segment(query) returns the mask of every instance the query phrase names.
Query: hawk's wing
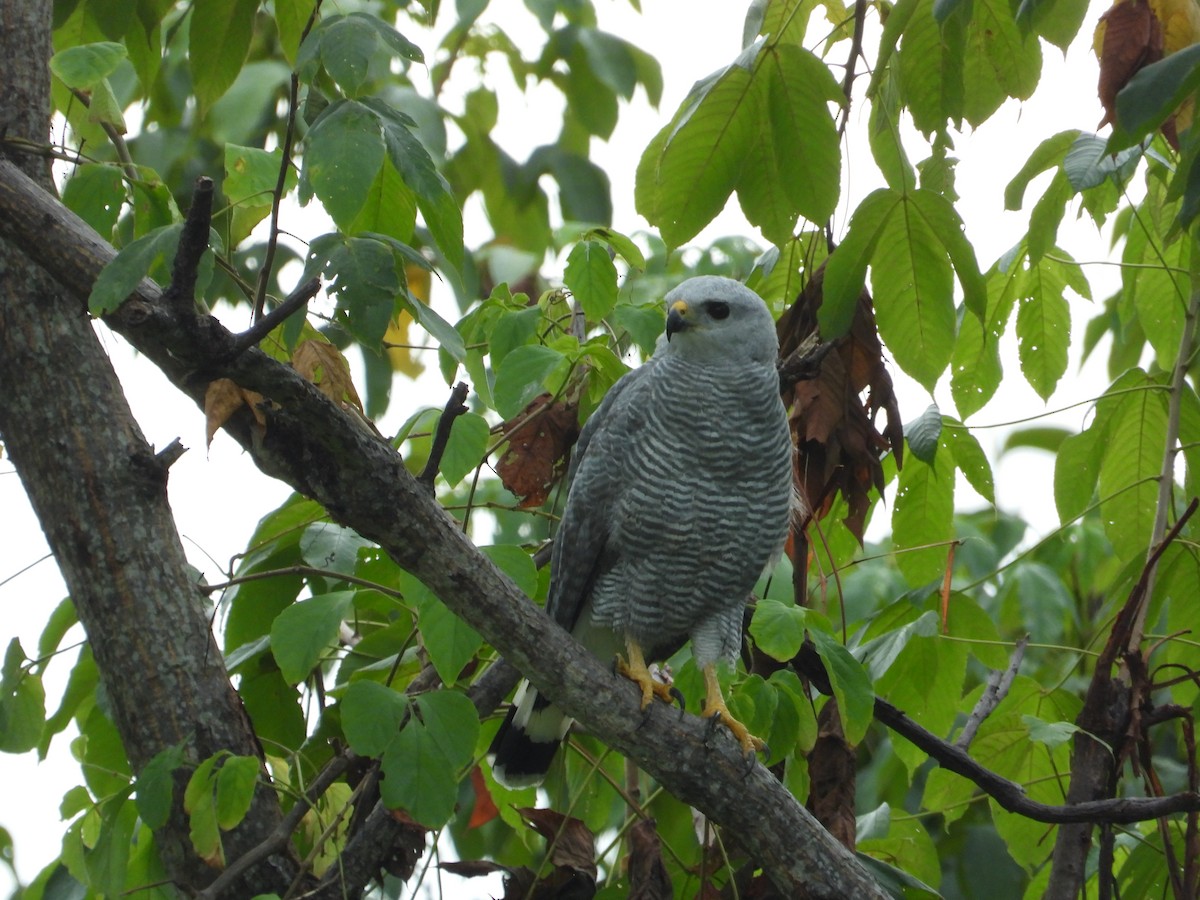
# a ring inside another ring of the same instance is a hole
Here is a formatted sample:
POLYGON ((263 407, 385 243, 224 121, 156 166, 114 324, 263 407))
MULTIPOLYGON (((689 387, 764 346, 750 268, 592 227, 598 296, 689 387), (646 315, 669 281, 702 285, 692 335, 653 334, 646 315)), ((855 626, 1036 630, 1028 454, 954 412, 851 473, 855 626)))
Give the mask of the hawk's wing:
POLYGON ((622 451, 643 421, 655 360, 651 360, 618 380, 583 428, 574 450, 569 473, 570 487, 568 501, 555 538, 551 561, 551 585, 546 608, 548 614, 568 631, 573 629, 596 577, 616 562, 617 552, 608 542, 612 513, 625 483, 621 461, 622 451))

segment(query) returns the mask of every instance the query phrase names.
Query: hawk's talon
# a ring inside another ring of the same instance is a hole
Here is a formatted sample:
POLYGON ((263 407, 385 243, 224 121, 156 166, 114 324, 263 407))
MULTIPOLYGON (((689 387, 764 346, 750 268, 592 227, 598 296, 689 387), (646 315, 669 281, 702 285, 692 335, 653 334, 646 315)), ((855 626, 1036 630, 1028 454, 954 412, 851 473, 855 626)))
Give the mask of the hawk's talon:
POLYGON ((686 701, 684 695, 678 688, 673 685, 669 686, 669 694, 672 699, 678 702, 681 714, 686 711, 686 701))
POLYGON ((718 721, 728 729, 738 741, 744 754, 753 760, 755 753, 767 750, 766 742, 750 733, 746 726, 732 716, 727 707, 721 692, 714 665, 708 665, 704 670, 706 685, 706 696, 703 707, 704 713, 714 724, 718 721))
POLYGON ((646 665, 643 655, 639 646, 631 641, 627 641, 627 648, 629 656, 628 662, 618 654, 615 663, 617 673, 632 681, 640 688, 642 696, 641 709, 645 711, 655 696, 673 706, 672 697, 673 687, 654 679, 646 665))

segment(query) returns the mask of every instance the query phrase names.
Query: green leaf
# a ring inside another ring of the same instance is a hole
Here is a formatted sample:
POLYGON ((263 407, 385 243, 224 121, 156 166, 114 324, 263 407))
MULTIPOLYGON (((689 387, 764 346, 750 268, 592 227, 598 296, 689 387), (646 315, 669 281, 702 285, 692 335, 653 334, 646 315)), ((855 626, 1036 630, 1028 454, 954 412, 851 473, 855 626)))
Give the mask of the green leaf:
POLYGON ((1038 174, 1060 165, 1064 159, 1066 154, 1082 133, 1076 129, 1057 133, 1041 142, 1018 173, 1007 185, 1004 192, 1005 210, 1019 210, 1022 206, 1024 193, 1030 183, 1038 174))
POLYGON ((483 639, 475 630, 452 612, 430 592, 424 592, 415 597, 408 598, 417 607, 421 641, 441 679, 447 685, 455 684, 463 670, 483 645, 483 639))
POLYGON ((227 752, 223 751, 201 762, 190 778, 184 793, 184 809, 189 814, 190 828, 189 834, 193 847, 200 858, 214 865, 222 865, 224 858, 216 812, 214 790, 214 768, 227 752))
POLYGON ((354 591, 334 591, 297 602, 280 613, 271 627, 271 650, 283 676, 290 684, 304 681, 336 639, 339 629, 354 596, 354 591))
POLYGON ((1188 96, 1200 89, 1200 44, 1193 44, 1139 70, 1117 95, 1116 120, 1109 145, 1109 152, 1116 152, 1132 145, 1159 127, 1179 106, 1188 96))
POLYGON ((361 209, 384 159, 385 145, 377 115, 362 104, 352 100, 336 103, 324 112, 308 133, 305 143, 303 176, 339 227, 347 230, 361 209))
POLYGON ((761 127, 760 105, 750 70, 738 63, 696 84, 669 125, 649 144, 638 166, 635 191, 637 211, 659 229, 668 247, 677 247, 693 237, 722 210, 741 176, 748 151, 761 127))
POLYGON ((944 440, 941 440, 932 465, 916 459, 901 470, 892 518, 893 539, 897 547, 896 563, 911 586, 922 586, 941 578, 945 568, 947 556, 946 544, 954 538, 953 515, 955 476, 954 460, 944 440))
POLYGON ((1029 731, 1029 739, 1053 747, 1069 742, 1081 729, 1073 723, 1064 721, 1046 722, 1034 716, 1025 715, 1021 717, 1029 731))
POLYGON ((409 701, 401 694, 377 682, 362 679, 348 685, 339 706, 343 731, 347 741, 356 753, 376 758, 380 757, 395 740, 409 712, 409 701))
MULTIPOLYGON (((224 159, 225 174, 222 190, 232 207, 232 232, 230 236, 230 247, 237 247, 259 222, 269 214, 283 161, 281 148, 270 151, 226 143, 224 159)), ((295 168, 287 166, 284 188, 285 194, 296 186, 295 168)))
POLYGON ((919 0, 903 32, 899 56, 898 76, 901 90, 915 125, 926 136, 945 127, 947 122, 958 125, 963 114, 963 77, 966 37, 966 9, 955 9, 941 24, 935 18, 933 0, 919 0))
POLYGON ((189 31, 188 59, 190 59, 193 89, 202 109, 211 106, 234 82, 243 65, 250 46, 254 20, 259 4, 258 0, 206 0, 194 6, 189 31))
POLYGON ((967 30, 963 67, 963 113, 972 126, 977 127, 987 119, 1009 98, 1024 100, 1032 95, 1040 80, 1042 59, 1039 40, 1031 35, 1023 35, 1014 20, 1012 8, 1007 0, 972 0, 971 20, 967 30))
POLYGON ((746 165, 737 187, 742 205, 752 223, 763 224, 764 204, 784 201, 784 208, 776 214, 781 227, 763 230, 772 242, 780 245, 790 237, 798 215, 814 222, 824 222, 836 208, 841 180, 839 138, 827 104, 845 102, 841 90, 827 66, 803 47, 787 43, 765 47, 754 75, 755 89, 761 93, 759 102, 768 115, 758 139, 757 165, 746 165), (804 159, 804 165, 795 165, 796 158, 804 159))
POLYGON ((569 255, 563 277, 567 287, 579 301, 589 321, 598 322, 607 317, 616 305, 618 292, 617 271, 606 247, 597 241, 585 240, 576 244, 569 255))
POLYGON ((119 896, 124 893, 133 831, 137 816, 135 804, 127 802, 130 788, 127 787, 104 803, 101 808, 101 819, 99 835, 91 849, 85 852, 85 863, 89 884, 107 896, 119 896))
POLYGON ((345 315, 345 325, 352 335, 369 347, 378 347, 392 319, 396 296, 400 293, 402 286, 397 270, 393 248, 385 242, 369 237, 346 237, 336 234, 322 235, 311 242, 305 268, 305 278, 320 273, 326 282, 333 282, 328 291, 338 297, 338 310, 345 315))
POLYGON ((848 332, 865 281, 867 268, 891 216, 903 202, 903 195, 890 189, 879 189, 867 196, 852 215, 846 236, 830 256, 827 264, 824 285, 823 300, 817 316, 823 340, 832 340, 848 332))
POLYGON ((994 505, 996 501, 993 477, 991 467, 977 439, 959 422, 949 417, 944 417, 944 435, 956 465, 973 489, 985 499, 994 505))
POLYGON ((1106 532, 1119 558, 1127 561, 1145 553, 1151 536, 1157 501, 1157 481, 1163 463, 1167 418, 1166 394, 1147 376, 1142 381, 1143 390, 1135 390, 1122 396, 1107 430, 1107 441, 1100 467, 1099 488, 1102 502, 1101 513, 1106 532))
MULTIPOLYGON (((1026 271, 1022 284, 1016 327, 1021 368, 1030 384, 1045 401, 1050 397, 1067 367, 1070 336, 1070 317, 1069 306, 1064 294, 1069 279, 1078 286, 1077 269, 1043 257, 1026 271)), ((1082 291, 1089 291, 1084 281, 1082 291)))
POLYGON ((156 754, 137 776, 135 800, 138 812, 144 822, 152 829, 157 829, 165 825, 169 817, 174 793, 174 772, 185 762, 181 747, 171 747, 156 754))
POLYGON ((527 345, 515 349, 507 355, 497 370, 493 393, 496 410, 507 420, 518 413, 532 400, 547 389, 547 380, 566 364, 566 359, 560 351, 543 345, 527 345))
POLYGON ((1113 155, 1107 150, 1107 141, 1098 135, 1081 132, 1062 161, 1062 169, 1073 188, 1080 192, 1097 186, 1111 178, 1119 185, 1123 185, 1135 168, 1142 155, 1142 149, 1140 145, 1113 155))
POLYGON ((273 7, 281 48, 289 64, 295 66, 301 39, 316 0, 275 0, 273 7))
POLYGON ((89 311, 95 315, 103 315, 116 310, 134 291, 142 279, 148 275, 154 265, 160 261, 171 262, 174 258, 182 227, 180 223, 158 228, 122 248, 101 272, 92 288, 88 301, 89 311))
POLYGON ((442 475, 451 487, 457 486, 462 479, 480 465, 486 451, 490 437, 490 427, 486 419, 476 413, 467 413, 455 419, 441 462, 440 469, 442 475))
POLYGON ((460 362, 466 359, 466 347, 462 337, 454 326, 441 317, 431 306, 416 299, 402 297, 402 301, 419 325, 437 341, 441 349, 460 362))
POLYGON ((809 632, 826 669, 837 702, 846 740, 852 746, 857 746, 862 740, 873 718, 874 692, 870 679, 865 669, 842 644, 835 640, 831 634, 819 627, 814 627, 809 632))
POLYGON ((789 661, 797 655, 803 643, 805 635, 805 612, 803 608, 787 605, 773 599, 760 599, 756 605, 750 628, 750 633, 759 649, 776 660, 789 661))
POLYGON ((12 753, 24 753, 39 745, 45 721, 45 692, 41 678, 24 667, 26 658, 18 638, 13 638, 7 648, 0 685, 0 751, 12 753))
POLYGON ((539 580, 538 571, 530 555, 523 548, 510 544, 499 544, 480 547, 482 552, 506 574, 510 577, 521 591, 531 598, 537 594, 539 580))
POLYGON ((119 169, 111 166, 88 163, 74 169, 63 190, 63 203, 93 228, 106 240, 111 240, 126 194, 119 169))
POLYGON ((581 237, 598 239, 606 243, 634 269, 641 271, 645 269, 647 264, 644 255, 631 238, 609 227, 592 228, 581 237))
POLYGON ((914 456, 932 466, 937 451, 942 430, 942 416, 936 405, 931 403, 920 416, 905 426, 905 438, 914 456))
POLYGON ((328 73, 348 97, 357 97, 367 80, 370 63, 380 48, 379 33, 365 17, 353 16, 343 16, 326 22, 320 36, 321 61, 328 73))
POLYGON ((300 539, 299 547, 303 560, 310 566, 346 575, 353 574, 358 562, 359 551, 365 547, 374 547, 373 543, 361 537, 351 528, 328 522, 314 522, 305 528, 300 539))
POLYGON ((376 30, 382 42, 395 56, 409 61, 423 64, 425 60, 424 55, 420 48, 401 34, 393 27, 378 16, 369 13, 353 12, 350 17, 363 19, 376 30))
POLYGON ((1087 11, 1087 0, 1021 0, 1015 15, 1015 20, 1023 32, 1034 31, 1065 53, 1078 32, 1087 11))
POLYGON ((453 691, 445 690, 418 695, 416 702, 420 722, 431 734, 432 738, 441 750, 443 766, 458 769, 466 766, 473 760, 480 724, 475 706, 466 695, 453 691))
POLYGON ((221 830, 231 830, 243 821, 250 808, 262 764, 256 756, 238 756, 234 755, 225 759, 217 775, 216 782, 216 811, 218 824, 221 830))
POLYGON ((81 90, 89 90, 113 74, 128 55, 123 44, 110 42, 98 42, 79 46, 69 47, 59 51, 50 59, 49 66, 54 75, 69 87, 81 90))
POLYGON ((917 204, 905 201, 888 220, 880 235, 871 263, 871 281, 879 333, 901 367, 928 389, 932 389, 950 361, 957 320, 954 302, 952 273, 945 247, 927 218, 919 214, 917 204))
POLYGON ((453 812, 458 792, 458 780, 443 758, 442 749, 429 730, 411 721, 382 756, 381 763, 382 779, 380 789, 382 802, 389 808, 406 810, 418 823, 430 828, 438 828, 445 824, 453 812))

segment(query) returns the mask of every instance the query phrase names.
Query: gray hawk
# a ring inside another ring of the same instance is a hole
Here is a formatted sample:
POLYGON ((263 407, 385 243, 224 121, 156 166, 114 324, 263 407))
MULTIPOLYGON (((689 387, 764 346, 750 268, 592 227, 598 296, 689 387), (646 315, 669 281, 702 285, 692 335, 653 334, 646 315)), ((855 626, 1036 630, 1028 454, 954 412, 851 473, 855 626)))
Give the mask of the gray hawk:
MULTIPOLYGON (((689 278, 667 294, 666 333, 650 360, 618 381, 583 428, 572 459, 568 498, 553 548, 547 613, 603 661, 618 659, 619 670, 641 687, 643 710, 655 695, 668 699, 667 687, 652 679, 646 663, 666 659, 690 639, 694 658, 706 681, 705 715, 720 717, 748 753, 763 746, 727 709, 717 677, 717 664, 737 660, 744 608, 757 577, 778 559, 786 539, 793 489, 791 440, 776 369, 778 346, 773 319, 763 300, 739 282, 714 275, 689 278)), ((500 782, 514 788, 540 783, 572 721, 525 681, 491 746, 494 773, 500 782)))

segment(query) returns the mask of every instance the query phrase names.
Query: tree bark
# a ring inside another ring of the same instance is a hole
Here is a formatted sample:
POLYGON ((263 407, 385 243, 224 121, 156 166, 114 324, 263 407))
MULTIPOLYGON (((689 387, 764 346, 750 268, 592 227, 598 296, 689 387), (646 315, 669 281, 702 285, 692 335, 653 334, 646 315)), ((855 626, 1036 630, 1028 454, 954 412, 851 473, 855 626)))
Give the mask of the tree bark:
MULTIPOLYGON (((208 611, 192 580, 166 497, 167 464, 156 457, 140 432, 78 294, 67 291, 5 236, 0 244, 0 432, 60 568, 88 638, 109 702, 109 708, 135 773, 161 750, 181 744, 193 764, 223 749, 240 755, 261 755, 254 732, 228 677, 208 625, 208 611)), ((4 85, 7 136, 45 143, 49 130, 50 3, 19 2, 0 5, 0 85, 4 85)), ((181 794, 189 772, 180 771, 173 817, 155 836, 169 874, 180 886, 201 887, 217 874, 193 852, 181 794)), ((233 856, 258 843, 281 817, 277 799, 264 778, 245 821, 226 836, 226 852, 233 856)), ((298 869, 293 859, 280 855, 240 885, 246 896, 285 888, 298 869)), ((43 159, 25 157, 23 170, 45 188, 52 186, 43 159)))
MULTIPOLYGON (((227 422, 226 430, 245 447, 262 470, 323 504, 333 517, 380 544, 398 564, 421 579, 457 615, 471 625, 566 712, 615 749, 633 759, 677 797, 733 831, 786 897, 864 898, 885 896, 858 861, 825 831, 761 764, 748 764, 734 738, 696 718, 654 705, 643 715, 636 688, 613 674, 532 604, 473 544, 405 467, 399 455, 386 442, 363 428, 289 368, 254 348, 227 361, 221 359, 234 340, 212 317, 185 317, 161 303, 158 289, 144 281, 141 290, 105 321, 157 364, 180 389, 201 404, 208 381, 223 376, 268 398, 266 430, 258 430, 248 410, 227 422)), ((0 230, 49 267, 80 296, 85 296, 100 267, 114 253, 84 223, 23 180, 14 168, 0 161, 0 230)))

